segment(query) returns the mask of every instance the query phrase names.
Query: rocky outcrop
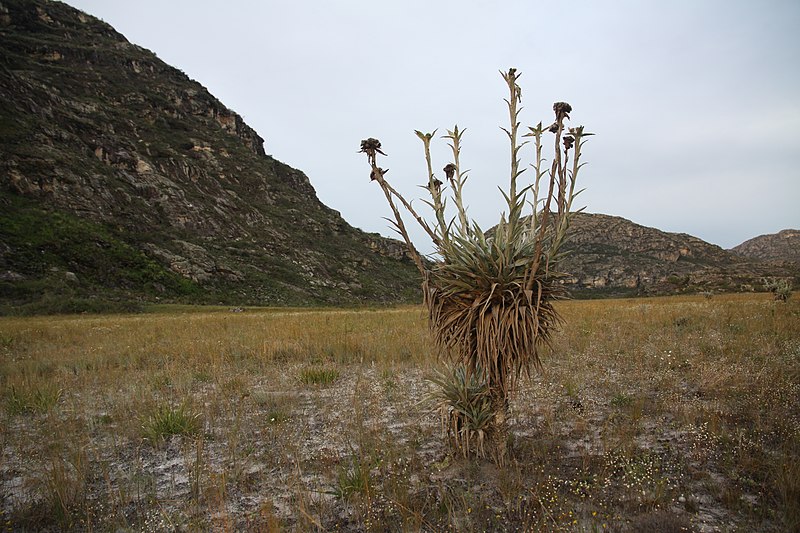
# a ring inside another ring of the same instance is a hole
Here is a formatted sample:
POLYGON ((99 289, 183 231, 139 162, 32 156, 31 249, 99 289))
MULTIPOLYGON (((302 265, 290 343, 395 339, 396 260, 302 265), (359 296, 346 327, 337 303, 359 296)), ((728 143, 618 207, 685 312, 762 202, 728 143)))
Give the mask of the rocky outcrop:
POLYGON ((762 277, 779 275, 785 277, 795 275, 788 269, 754 262, 687 234, 669 233, 636 224, 623 218, 600 214, 576 213, 573 219, 570 236, 566 247, 568 254, 559 268, 566 274, 564 282, 574 294, 667 294, 691 291, 732 291, 747 287, 760 286, 762 277))
POLYGON ((730 250, 741 256, 764 261, 773 261, 786 262, 800 264, 800 230, 790 229, 786 229, 774 234, 762 235, 746 241, 730 250))
MULTIPOLYGON (((16 218, 63 218, 81 229, 80 243, 93 240, 137 255, 136 264, 147 269, 139 277, 120 264, 129 291, 135 291, 135 279, 157 279, 159 298, 169 297, 169 286, 182 287, 201 300, 267 304, 346 303, 418 299, 418 272, 402 254, 386 252, 399 246, 395 241, 365 234, 346 223, 337 212, 320 203, 307 175, 265 154, 264 140, 235 113, 211 95, 203 86, 126 39, 108 25, 65 4, 43 0, 0 0, 0 197, 0 201, 16 211, 16 218), (192 284, 194 289, 163 281, 174 274, 192 284)), ((9 223, 0 233, 8 250, 0 268, 23 278, 4 276, 0 294, 31 294, 24 284, 49 276, 33 259, 38 249, 56 267, 76 273, 81 291, 108 292, 116 277, 89 275, 89 262, 72 253, 68 262, 62 244, 36 242, 21 228, 9 223), (92 287, 93 280, 102 279, 105 286, 92 287)), ((121 263, 117 256, 106 265, 121 263)))
POLYGON ((387 239, 377 234, 370 234, 368 244, 371 250, 380 255, 386 257, 401 261, 411 261, 412 257, 406 245, 399 241, 387 239))

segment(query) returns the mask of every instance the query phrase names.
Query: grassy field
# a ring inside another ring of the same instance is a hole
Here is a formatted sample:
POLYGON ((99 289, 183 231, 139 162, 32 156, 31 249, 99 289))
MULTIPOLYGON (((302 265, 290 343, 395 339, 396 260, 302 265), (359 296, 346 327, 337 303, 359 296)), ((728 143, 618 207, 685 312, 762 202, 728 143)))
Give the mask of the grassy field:
POLYGON ((567 322, 544 355, 545 372, 526 379, 512 403, 511 464, 504 468, 451 455, 429 396, 434 387, 427 379, 436 367, 421 307, 384 310, 247 311, 164 309, 142 315, 0 318, 0 530, 189 531, 792 531, 800 530, 800 301, 773 302, 768 294, 730 296, 562 302, 558 307, 567 322))

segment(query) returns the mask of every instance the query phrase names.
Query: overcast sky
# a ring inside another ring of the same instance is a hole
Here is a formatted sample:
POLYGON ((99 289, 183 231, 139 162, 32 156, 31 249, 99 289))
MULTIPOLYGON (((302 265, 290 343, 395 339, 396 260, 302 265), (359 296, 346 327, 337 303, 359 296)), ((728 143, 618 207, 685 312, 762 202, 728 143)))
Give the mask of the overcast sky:
MULTIPOLYGON (((348 223, 366 230, 393 235, 384 219, 391 214, 376 184, 370 183, 366 158, 357 152, 361 138, 380 138, 389 157, 379 162, 396 188, 415 198, 424 192, 415 186, 426 182, 422 145, 413 132, 466 128, 461 166, 472 169, 465 194, 471 215, 485 228, 497 222, 503 201, 497 186, 507 187, 509 170, 508 143, 499 126, 507 126, 506 89, 498 71, 514 67, 522 73, 523 125, 552 122, 552 102, 565 100, 573 106, 572 123, 595 133, 583 151, 587 164, 579 178, 586 191, 575 201, 590 212, 618 215, 661 230, 689 233, 727 249, 754 236, 800 226, 800 4, 797 0, 705 0, 529 1, 447 0, 346 1, 67 0, 71 4, 111 24, 134 43, 147 48, 200 83, 264 137, 267 154, 306 172, 324 204, 340 211, 348 223)), ((434 146, 434 169, 441 169, 448 161, 449 149, 443 140, 434 146)), ((530 163, 530 152, 523 152, 523 163, 530 163)))

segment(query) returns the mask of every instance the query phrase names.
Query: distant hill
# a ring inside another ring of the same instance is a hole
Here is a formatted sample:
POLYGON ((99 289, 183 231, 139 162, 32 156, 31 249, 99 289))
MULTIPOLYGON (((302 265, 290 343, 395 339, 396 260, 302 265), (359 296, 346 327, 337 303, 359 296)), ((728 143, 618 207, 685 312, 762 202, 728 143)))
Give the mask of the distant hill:
POLYGON ((762 278, 774 276, 796 278, 799 269, 765 264, 760 261, 751 260, 686 234, 669 233, 636 224, 624 218, 600 214, 579 213, 573 218, 572 233, 566 247, 570 252, 561 268, 568 274, 567 285, 576 296, 590 296, 664 294, 703 291, 733 291, 760 288, 762 278))
POLYGON ((744 257, 766 261, 775 261, 795 263, 800 264, 800 230, 791 229, 787 229, 774 234, 762 235, 746 241, 732 249, 732 251, 744 257))
MULTIPOLYGON (((0 0, 0 314, 22 312, 98 311, 135 309, 142 302, 222 303, 232 305, 346 305, 421 301, 419 275, 400 242, 353 228, 336 212, 321 203, 306 175, 266 154, 262 137, 199 84, 144 49, 132 44, 106 23, 61 3, 44 0, 0 0)), ((762 259, 797 260, 797 232, 743 242, 735 254, 688 235, 661 232, 618 217, 580 213, 575 218, 568 257, 563 264, 570 290, 576 297, 664 294, 708 290, 756 289, 765 275, 797 279, 797 265, 765 263, 762 259)))
POLYGON ((322 204, 305 174, 265 154, 262 137, 199 84, 146 50, 130 43, 110 26, 63 3, 39 0, 1 0, 0 13, 0 310, 91 310, 115 302, 124 307, 136 301, 183 301, 233 304, 290 305, 419 302, 419 275, 399 242, 352 228, 338 213, 322 204))

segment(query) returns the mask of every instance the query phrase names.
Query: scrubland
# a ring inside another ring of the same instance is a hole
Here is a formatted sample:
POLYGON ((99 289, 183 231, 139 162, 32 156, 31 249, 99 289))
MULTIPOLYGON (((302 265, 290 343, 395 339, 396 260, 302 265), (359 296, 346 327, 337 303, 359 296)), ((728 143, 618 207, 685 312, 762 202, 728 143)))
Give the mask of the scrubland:
POLYGON ((565 323, 543 355, 544 371, 525 378, 511 402, 510 462, 503 467, 451 453, 430 396, 435 387, 428 379, 438 366, 421 307, 375 310, 298 310, 158 309, 143 315, 0 318, 0 526, 3 530, 152 531, 795 531, 800 529, 800 302, 774 302, 768 294, 558 302, 565 323))

